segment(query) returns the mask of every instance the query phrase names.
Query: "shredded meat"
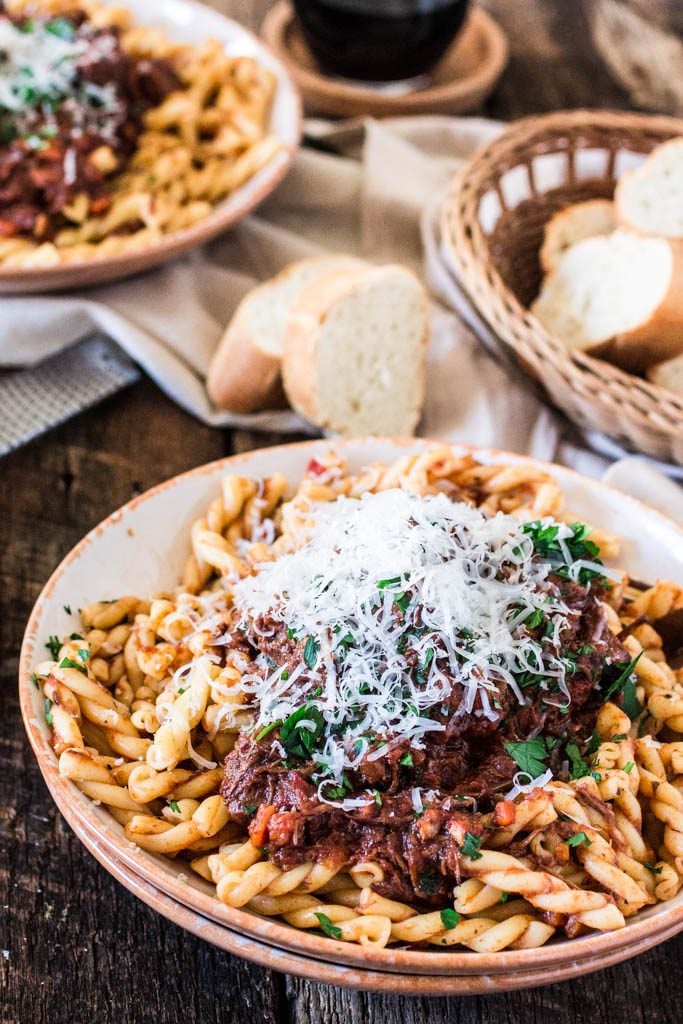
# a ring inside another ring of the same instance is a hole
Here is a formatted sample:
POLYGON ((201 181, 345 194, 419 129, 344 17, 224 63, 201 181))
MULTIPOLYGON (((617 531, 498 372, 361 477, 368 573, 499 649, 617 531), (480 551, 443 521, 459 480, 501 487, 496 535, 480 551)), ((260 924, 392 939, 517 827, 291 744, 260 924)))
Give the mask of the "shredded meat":
MULTIPOLYGON (((504 683, 497 687, 495 719, 486 718, 477 702, 470 713, 462 713, 463 689, 454 679, 448 702, 431 716, 442 722, 445 730, 427 734, 422 749, 413 749, 407 741, 389 743, 385 756, 372 760, 366 755, 355 771, 349 772, 350 796, 375 790, 375 803, 346 811, 319 799, 315 762, 283 757, 276 731, 261 739, 243 734, 226 759, 222 795, 232 820, 243 824, 284 870, 310 859, 329 864, 377 862, 384 870, 384 880, 372 886, 382 895, 427 906, 443 906, 459 877, 459 857, 468 832, 475 847, 497 820, 490 813, 501 803, 519 768, 504 746, 507 741, 522 741, 541 733, 557 741, 548 754, 548 767, 561 778, 567 741, 585 744, 594 729, 597 713, 605 698, 600 683, 608 666, 628 663, 628 652, 608 628, 601 602, 603 591, 598 581, 586 586, 553 575, 551 582, 573 613, 562 645, 572 653, 574 669, 566 678, 572 701, 564 710, 543 700, 549 693, 533 686, 525 690, 526 704, 522 705, 504 683), (412 792, 414 787, 433 792, 426 808, 416 812, 412 792), (265 823, 259 809, 272 808, 265 823)), ((260 649, 276 664, 294 669, 304 658, 301 642, 291 636, 281 623, 263 618, 257 622, 260 649)), ((509 820, 509 801, 504 801, 500 817, 509 820)))
MULTIPOLYGON (((55 104, 36 101, 22 112, 13 114, 0 106, 0 237, 26 236, 38 241, 50 240, 69 223, 63 212, 78 195, 87 195, 91 214, 104 215, 111 205, 108 186, 109 176, 120 171, 137 144, 145 111, 157 105, 181 84, 169 62, 158 59, 134 59, 122 49, 117 27, 95 28, 80 10, 59 19, 72 25, 75 39, 87 41, 88 49, 78 60, 72 94, 55 104), (105 88, 116 101, 111 108, 97 101, 97 92, 87 95, 87 86, 105 88), (91 159, 96 150, 106 146, 113 156, 113 167, 91 159)), ((0 19, 34 31, 45 22, 9 15, 0 0, 0 19)))

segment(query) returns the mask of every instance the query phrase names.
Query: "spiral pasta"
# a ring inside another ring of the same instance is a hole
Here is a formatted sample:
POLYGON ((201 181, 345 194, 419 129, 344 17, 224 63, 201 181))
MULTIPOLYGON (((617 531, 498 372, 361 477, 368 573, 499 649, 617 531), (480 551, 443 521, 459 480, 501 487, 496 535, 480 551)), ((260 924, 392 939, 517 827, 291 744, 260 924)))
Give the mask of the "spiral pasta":
MULTIPOLYGON (((562 493, 550 476, 525 466, 483 466, 444 447, 351 474, 334 452, 313 460, 295 493, 280 474, 258 481, 239 475, 227 476, 220 492, 191 530, 191 553, 178 591, 145 601, 129 596, 83 606, 80 630, 63 643, 50 637, 51 658, 35 667, 60 772, 90 798, 104 804, 133 844, 188 864, 226 907, 283 919, 291 927, 317 930, 333 940, 381 947, 393 943, 490 953, 540 947, 561 930, 568 936, 620 928, 643 907, 675 896, 683 883, 683 738, 683 681, 667 664, 657 620, 682 604, 681 589, 664 582, 642 591, 619 581, 605 601, 604 622, 632 658, 625 676, 630 695, 614 694, 596 707, 594 737, 586 751, 572 750, 572 771, 525 787, 475 815, 479 831, 474 835, 453 815, 448 826, 458 838, 457 881, 442 907, 392 894, 381 858, 359 852, 350 859, 343 849, 310 850, 291 860, 273 858, 271 845, 288 825, 287 811, 271 800, 236 816, 222 788, 224 760, 255 720, 249 696, 255 669, 253 654, 245 645, 226 645, 218 659, 212 644, 234 614, 233 589, 262 563, 286 556, 306 541, 312 508, 347 498, 399 488, 419 494, 445 493, 458 501, 515 517, 523 523, 545 515, 561 522, 566 515, 562 493)), ((417 803, 412 811, 418 836, 429 843, 441 827, 431 808, 417 803)), ((600 551, 614 552, 618 539, 605 531, 598 533, 600 551)), ((472 798, 464 794, 462 807, 471 808, 472 798)))

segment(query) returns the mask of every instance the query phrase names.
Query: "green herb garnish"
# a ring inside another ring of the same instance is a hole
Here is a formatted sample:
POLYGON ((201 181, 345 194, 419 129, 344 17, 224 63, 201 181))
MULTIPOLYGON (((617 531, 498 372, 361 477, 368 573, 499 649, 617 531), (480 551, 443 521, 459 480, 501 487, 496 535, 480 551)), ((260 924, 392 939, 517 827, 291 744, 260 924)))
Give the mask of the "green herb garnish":
POLYGON ((566 840, 566 845, 572 847, 584 846, 586 847, 590 846, 592 842, 584 831, 580 831, 566 840))
POLYGON ((75 669, 84 674, 87 674, 86 668, 80 663, 70 658, 66 657, 59 662, 59 668, 68 668, 75 669))
POLYGON ((342 939, 342 932, 340 928, 333 924, 330 918, 325 914, 321 912, 315 912, 315 916, 319 923, 321 931, 327 936, 336 939, 342 939))
POLYGON ((517 764, 521 771, 527 773, 532 779, 542 775, 546 768, 546 759, 548 755, 548 748, 543 737, 539 736, 531 740, 519 742, 504 742, 504 748, 517 764))
POLYGON ((482 858, 484 856, 479 851, 482 842, 481 838, 478 837, 469 832, 466 832, 464 841, 461 848, 461 852, 472 860, 477 860, 482 858))
POLYGON ((461 920, 461 916, 458 912, 451 908, 445 908, 440 911, 440 916, 442 924, 445 930, 450 930, 456 927, 461 920))
POLYGON ((45 647, 49 650, 54 660, 56 660, 62 645, 59 639, 56 635, 50 635, 47 642, 45 643, 45 647))
POLYGON ((305 663, 309 669, 314 669, 317 662, 320 645, 314 636, 309 635, 306 640, 303 656, 305 663))
POLYGON ((572 780, 581 778, 590 774, 590 767, 583 758, 576 743, 572 742, 566 744, 565 750, 570 763, 570 777, 572 780))

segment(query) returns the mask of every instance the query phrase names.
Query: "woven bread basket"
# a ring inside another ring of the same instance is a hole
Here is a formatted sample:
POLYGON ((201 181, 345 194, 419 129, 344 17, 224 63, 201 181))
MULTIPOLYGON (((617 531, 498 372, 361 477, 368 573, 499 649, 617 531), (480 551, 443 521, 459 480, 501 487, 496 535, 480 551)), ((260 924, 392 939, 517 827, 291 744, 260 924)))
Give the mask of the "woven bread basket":
POLYGON ((542 326, 527 308, 539 290, 541 275, 538 255, 546 222, 563 206, 590 198, 612 198, 617 177, 663 141, 683 133, 683 119, 637 114, 579 110, 532 117, 517 122, 472 156, 458 172, 448 192, 441 214, 442 242, 459 283, 483 319, 530 376, 538 381, 552 401, 579 425, 601 431, 631 449, 683 465, 683 400, 662 388, 581 353, 570 355, 560 340, 542 326))

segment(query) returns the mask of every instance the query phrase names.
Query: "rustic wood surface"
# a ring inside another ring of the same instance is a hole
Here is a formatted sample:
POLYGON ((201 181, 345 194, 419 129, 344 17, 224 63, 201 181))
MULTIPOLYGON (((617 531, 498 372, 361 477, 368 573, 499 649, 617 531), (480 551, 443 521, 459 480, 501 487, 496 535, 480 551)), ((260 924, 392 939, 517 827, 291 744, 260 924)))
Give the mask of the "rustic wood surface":
MULTIPOLYGON (((569 1020, 583 1024, 678 1024, 683 1019, 682 936, 631 962, 572 983, 505 995, 454 999, 405 999, 351 992, 278 975, 221 952, 173 926, 130 896, 82 848, 51 803, 23 734, 16 697, 17 652, 29 610, 49 572, 86 530, 135 494, 173 474, 222 455, 278 441, 277 437, 206 429, 174 406, 147 380, 6 459, 0 467, 0 554, 2 682, 0 731, 0 1024, 163 1024, 244 1021, 254 1024, 375 1024, 402 1020, 409 1024, 509 1021, 513 1024, 547 1024, 569 1020)), ((487 110, 491 115, 507 118, 563 106, 624 106, 626 101, 591 50, 581 0, 486 0, 486 6, 510 33, 512 62, 487 110)), ((213 0, 216 4, 256 28, 268 6, 267 0, 213 0)))

